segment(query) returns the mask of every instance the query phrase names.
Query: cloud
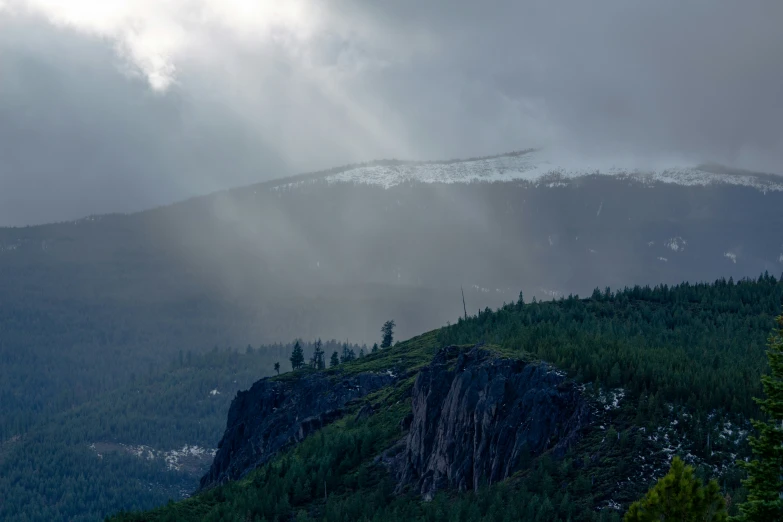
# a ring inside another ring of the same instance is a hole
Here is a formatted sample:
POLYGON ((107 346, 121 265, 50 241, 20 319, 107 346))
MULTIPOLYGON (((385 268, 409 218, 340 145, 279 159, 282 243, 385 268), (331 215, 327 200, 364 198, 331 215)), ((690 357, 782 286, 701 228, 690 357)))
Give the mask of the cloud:
MULTIPOLYGON (((433 159, 487 154, 533 146, 551 147, 575 162, 624 158, 640 165, 708 161, 783 174, 783 105, 778 102, 783 88, 783 36, 776 24, 783 16, 783 3, 715 1, 629 3, 621 0, 546 2, 542 1, 477 3, 465 0, 410 1, 308 0, 0 0, 0 104, 6 129, 35 126, 41 135, 54 134, 62 114, 81 114, 80 136, 95 136, 119 152, 98 163, 53 146, 55 139, 25 141, 14 131, 16 145, 45 151, 52 164, 69 166, 51 170, 50 176, 70 176, 121 182, 148 196, 132 198, 127 207, 139 208, 162 200, 278 176, 382 157, 433 159), (68 86, 68 93, 43 89, 37 75, 68 86), (19 106, 48 106, 34 120, 19 106), (124 174, 106 174, 112 168, 124 174)), ((84 185, 84 211, 97 209, 107 192, 84 185)), ((0 168, 0 180, 30 176, 29 161, 18 160, 14 174, 0 168)), ((47 166, 37 165, 36 176, 43 177, 47 166)))
POLYGON ((6 0, 6 9, 14 12, 42 16, 53 25, 100 37, 112 42, 118 53, 146 78, 152 88, 157 91, 165 91, 176 80, 177 62, 195 56, 212 30, 230 33, 236 40, 252 43, 283 41, 297 46, 311 38, 317 25, 318 10, 313 2, 291 0, 286 2, 238 0, 171 0, 167 1, 153 0, 67 0, 6 0))
POLYGON ((6 0, 8 12, 40 16, 55 26, 69 28, 81 33, 100 37, 113 44, 118 54, 147 79, 152 89, 162 91, 169 89, 176 80, 178 68, 185 62, 206 66, 213 60, 225 59, 229 55, 263 49, 276 61, 311 69, 328 66, 343 72, 360 70, 392 61, 415 43, 419 45, 415 52, 421 52, 423 40, 415 38, 400 46, 399 35, 373 20, 363 16, 357 6, 343 3, 350 11, 349 15, 327 10, 324 3, 311 0, 170 0, 70 0, 6 0))

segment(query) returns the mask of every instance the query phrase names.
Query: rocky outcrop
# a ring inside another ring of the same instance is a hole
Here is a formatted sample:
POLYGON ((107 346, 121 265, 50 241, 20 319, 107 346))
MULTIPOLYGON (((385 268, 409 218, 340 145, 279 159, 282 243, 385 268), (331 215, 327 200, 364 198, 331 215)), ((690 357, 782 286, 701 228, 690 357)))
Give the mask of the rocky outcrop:
POLYGON ((287 379, 263 379, 257 382, 247 391, 238 392, 229 409, 227 426, 210 469, 200 482, 201 490, 239 478, 258 466, 265 463, 282 449, 302 440, 312 432, 331 423, 343 415, 346 404, 394 382, 395 378, 392 373, 364 373, 348 376, 333 373, 318 372, 287 379))
POLYGON ((589 407, 575 386, 547 364, 508 359, 478 348, 463 353, 456 347, 442 349, 430 365, 422 370, 416 379, 412 393, 412 417, 405 419, 401 427, 409 429, 403 450, 397 449, 391 464, 399 479, 401 488, 410 485, 425 498, 430 498, 440 488, 475 489, 483 482, 492 483, 505 479, 523 466, 526 461, 547 451, 560 455, 577 440, 588 421, 589 407))

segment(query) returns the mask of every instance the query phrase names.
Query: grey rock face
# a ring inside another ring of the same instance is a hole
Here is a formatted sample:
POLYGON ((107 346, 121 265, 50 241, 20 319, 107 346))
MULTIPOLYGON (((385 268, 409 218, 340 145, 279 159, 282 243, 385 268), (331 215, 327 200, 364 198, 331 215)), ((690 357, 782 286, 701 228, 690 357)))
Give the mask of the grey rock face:
POLYGON ((294 443, 299 442, 312 432, 340 418, 344 413, 343 409, 348 402, 362 397, 393 382, 395 378, 388 374, 364 373, 342 378, 324 373, 314 373, 297 379, 281 380, 260 379, 247 391, 238 392, 229 409, 227 426, 210 469, 200 482, 201 490, 242 477, 248 472, 265 463, 281 450, 294 443))
POLYGON ((452 347, 441 350, 430 365, 421 371, 415 382, 412 394, 413 414, 404 449, 393 461, 401 486, 410 484, 427 499, 440 488, 477 489, 482 481, 493 483, 504 479, 522 467, 527 459, 549 451, 561 456, 577 439, 588 421, 589 409, 577 388, 549 365, 502 358, 490 352, 475 348, 454 358, 459 349, 452 347))

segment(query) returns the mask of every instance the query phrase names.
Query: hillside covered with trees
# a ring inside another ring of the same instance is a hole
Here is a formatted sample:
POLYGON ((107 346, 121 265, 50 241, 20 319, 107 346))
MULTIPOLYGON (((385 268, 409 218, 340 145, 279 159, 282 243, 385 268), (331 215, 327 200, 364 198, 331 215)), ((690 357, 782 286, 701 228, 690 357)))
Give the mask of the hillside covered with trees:
POLYGON ((742 481, 746 474, 734 462, 751 457, 747 437, 752 431, 749 420, 763 415, 752 398, 762 396, 761 376, 767 369, 767 340, 783 303, 783 284, 771 275, 764 275, 755 280, 719 280, 714 283, 630 288, 620 291, 596 290, 589 299, 569 297, 549 302, 511 302, 494 311, 488 309, 440 329, 332 368, 318 370, 309 367, 271 379, 303 379, 317 371, 341 379, 364 372, 400 371, 409 376, 352 404, 346 415, 278 455, 242 479, 202 492, 187 500, 144 513, 121 513, 117 521, 220 520, 317 520, 538 520, 619 521, 629 506, 668 472, 673 455, 679 455, 690 469, 675 463, 669 473, 706 486, 705 492, 721 491, 715 507, 723 505, 734 515, 748 496, 742 481), (578 383, 593 407, 589 429, 562 455, 547 452, 519 465, 520 469, 505 480, 465 491, 442 490, 426 503, 413 491, 400 488, 384 464, 388 450, 400 439, 400 428, 411 410, 410 393, 417 374, 446 346, 453 346, 454 357, 469 350, 482 349, 504 360, 547 361, 578 383))
MULTIPOLYGON (((471 312, 514 300, 522 288, 529 299, 590 292, 594 288, 756 276, 766 270, 777 275, 781 267, 781 192, 722 183, 690 186, 600 175, 563 180, 555 175, 535 182, 420 183, 413 179, 391 187, 328 181, 325 176, 342 172, 337 169, 316 175, 272 181, 218 193, 135 214, 93 216, 72 222, 0 230, 0 400, 6 406, 0 414, 0 439, 20 435, 38 421, 162 368, 182 350, 201 354, 216 345, 240 347, 288 341, 296 337, 375 342, 379 323, 394 317, 402 339, 436 328, 463 314, 460 285, 471 312)), ((432 165, 443 172, 502 172, 525 155, 505 155, 483 160, 432 165)), ((421 168, 398 162, 374 164, 389 169, 421 168)))
MULTIPOLYGON (((199 479, 209 467, 215 446, 225 426, 226 411, 237 391, 247 388, 260 377, 274 374, 275 362, 289 370, 287 359, 293 348, 291 344, 248 346, 240 348, 216 347, 200 355, 189 350, 181 351, 166 365, 135 377, 132 382, 111 391, 97 394, 89 400, 37 423, 27 432, 0 441, 0 520, 29 521, 92 521, 122 509, 146 509, 188 496, 197 488, 199 479)), ((324 348, 358 353, 366 347, 329 340, 321 344, 324 348)), ((310 357, 315 342, 298 341, 305 356, 310 357)))

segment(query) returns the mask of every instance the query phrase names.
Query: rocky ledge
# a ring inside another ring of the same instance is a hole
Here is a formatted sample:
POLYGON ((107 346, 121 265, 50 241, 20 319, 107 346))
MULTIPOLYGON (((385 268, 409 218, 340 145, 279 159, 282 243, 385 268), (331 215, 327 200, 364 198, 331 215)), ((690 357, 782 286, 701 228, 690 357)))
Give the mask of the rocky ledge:
POLYGON ((412 414, 403 423, 403 429, 410 429, 397 450, 397 456, 384 458, 398 478, 401 490, 410 485, 427 500, 441 488, 477 489, 482 482, 494 483, 504 479, 523 467, 532 458, 548 451, 561 456, 579 437, 589 420, 589 407, 576 386, 550 365, 505 358, 486 350, 475 348, 465 352, 455 347, 441 349, 430 365, 419 373, 412 391, 412 414))
POLYGON ((281 450, 303 439, 309 434, 341 417, 346 412, 342 409, 351 401, 362 397, 394 382, 395 378, 392 373, 363 373, 347 376, 332 372, 316 372, 287 379, 260 379, 249 390, 238 392, 229 409, 226 429, 220 442, 213 462, 209 471, 200 481, 200 490, 240 478, 250 471, 265 463, 281 450))

